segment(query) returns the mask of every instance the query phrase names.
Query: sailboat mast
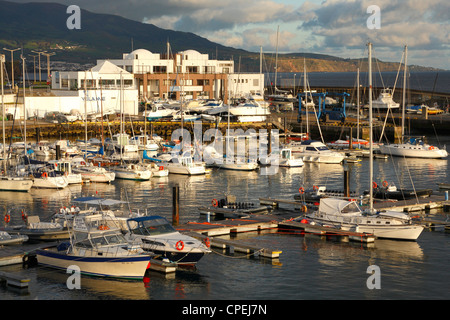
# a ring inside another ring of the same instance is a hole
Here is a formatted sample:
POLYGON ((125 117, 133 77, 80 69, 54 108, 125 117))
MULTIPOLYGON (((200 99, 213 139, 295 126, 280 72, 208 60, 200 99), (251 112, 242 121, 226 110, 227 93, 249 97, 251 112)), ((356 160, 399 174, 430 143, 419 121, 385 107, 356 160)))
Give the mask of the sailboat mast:
POLYGON ((27 156, 26 138, 27 134, 26 127, 26 114, 25 95, 25 59, 22 54, 21 58, 23 63, 23 103, 24 127, 24 148, 25 156, 27 156))
POLYGON ((361 69, 357 68, 357 134, 358 148, 360 147, 359 144, 359 133, 360 127, 359 129, 360 121, 360 70, 361 69))
POLYGON ((275 70, 275 92, 276 94, 277 86, 277 72, 278 66, 277 68, 278 62, 278 41, 279 31, 279 27, 278 25, 277 29, 276 52, 275 70))
POLYGON ((405 117, 405 110, 406 102, 405 104, 406 96, 406 88, 407 68, 407 47, 405 44, 405 54, 404 71, 403 90, 402 112, 402 128, 401 143, 404 143, 404 135, 405 117))
POLYGON ((370 212, 374 211, 373 210, 373 136, 372 103, 372 51, 371 53, 372 47, 372 43, 368 42, 368 62, 369 74, 368 73, 369 80, 369 119, 370 129, 369 140, 370 138, 369 144, 370 148, 369 167, 369 190, 370 198, 369 202, 370 206, 370 212))
MULTIPOLYGON (((304 57, 304 92, 305 100, 304 98, 305 107, 306 123, 306 127, 307 137, 309 140, 309 118, 308 111, 307 92, 307 88, 306 69, 306 61, 304 57)), ((301 106, 301 103, 300 104, 301 106)))
MULTIPOLYGON (((5 140, 5 116, 4 97, 4 92, 3 73, 3 68, 5 59, 5 55, 0 55, 0 67, 1 95, 2 97, 1 101, 2 105, 2 122, 3 146, 2 144, 3 150, 3 159, 4 167, 6 167, 6 158, 5 149, 6 151, 5 145, 6 147, 5 140)), ((6 170, 3 170, 4 173, 6 173, 6 170)))

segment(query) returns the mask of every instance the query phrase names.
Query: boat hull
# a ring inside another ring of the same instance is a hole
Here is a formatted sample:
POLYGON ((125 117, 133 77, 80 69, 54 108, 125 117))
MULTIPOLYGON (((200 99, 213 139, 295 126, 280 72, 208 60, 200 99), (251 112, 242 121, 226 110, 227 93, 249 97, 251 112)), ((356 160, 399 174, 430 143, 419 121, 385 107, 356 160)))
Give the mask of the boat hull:
POLYGON ((448 157, 448 151, 440 149, 431 147, 426 148, 422 148, 411 146, 404 144, 394 144, 392 145, 380 145, 379 149, 381 153, 394 156, 403 157, 419 158, 432 159, 439 159, 448 157))
POLYGON ((422 232, 423 231, 423 227, 419 225, 410 225, 390 227, 388 226, 376 226, 358 225, 355 230, 355 226, 351 225, 342 225, 341 228, 342 230, 351 231, 356 231, 360 233, 367 233, 372 234, 378 238, 400 240, 405 240, 416 241, 422 232))
POLYGON ((1 179, 0 180, 0 191, 10 191, 27 192, 30 190, 33 185, 33 181, 30 179, 31 180, 16 178, 3 178, 1 179))
POLYGON ((74 265, 79 266, 81 274, 99 277, 106 277, 126 279, 142 279, 144 276, 149 264, 151 257, 150 255, 135 255, 123 257, 87 257, 66 255, 65 252, 60 253, 55 249, 40 249, 36 251, 38 263, 44 266, 64 270, 74 265))

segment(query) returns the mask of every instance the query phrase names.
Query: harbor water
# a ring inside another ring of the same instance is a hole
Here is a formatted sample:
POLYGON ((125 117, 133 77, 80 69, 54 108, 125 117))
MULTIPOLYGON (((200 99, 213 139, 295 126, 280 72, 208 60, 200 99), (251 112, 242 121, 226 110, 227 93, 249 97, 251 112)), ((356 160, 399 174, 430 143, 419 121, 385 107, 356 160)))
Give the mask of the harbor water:
MULTIPOLYGON (((443 230, 424 230, 417 242, 377 240, 372 244, 362 244, 358 242, 342 242, 337 239, 327 239, 311 234, 302 234, 287 230, 278 229, 240 234, 236 237, 261 247, 283 251, 279 259, 273 260, 236 253, 231 255, 213 248, 214 252, 202 258, 195 269, 178 270, 175 274, 164 275, 149 271, 143 281, 130 281, 99 279, 82 276, 80 289, 69 289, 66 283, 69 274, 39 266, 24 269, 21 264, 1 267, 1 271, 14 272, 30 279, 29 289, 26 295, 0 286, 0 300, 177 300, 182 303, 194 300, 253 300, 337 300, 341 299, 386 300, 391 299, 412 300, 421 299, 446 300, 450 298, 449 258, 450 254, 450 235, 443 230), (368 288, 369 266, 377 266, 380 271, 380 288, 368 288)), ((343 189, 343 165, 305 163, 303 168, 280 168, 275 175, 263 175, 260 170, 253 172, 241 172, 216 169, 204 176, 191 176, 173 175, 144 182, 117 180, 110 184, 88 184, 69 187, 60 191, 32 189, 29 193, 0 192, 0 213, 11 210, 11 223, 20 223, 22 208, 29 215, 39 215, 42 221, 46 221, 62 206, 70 206, 74 198, 91 195, 124 200, 122 208, 145 211, 172 219, 172 187, 180 185, 180 223, 204 221, 197 208, 210 205, 213 198, 219 199, 228 194, 236 195, 238 201, 257 202, 259 198, 270 198, 292 200, 301 186, 308 189, 314 185, 325 186, 329 189, 343 189)), ((435 194, 442 194, 436 184, 440 182, 450 183, 449 160, 432 160, 389 158, 374 160, 374 180, 395 183, 397 187, 414 188, 431 188, 435 194)), ((351 190, 360 193, 368 188, 369 159, 363 158, 359 162, 349 164, 351 190)), ((445 220, 447 214, 437 210, 426 213, 427 217, 445 220)), ((286 215, 298 216, 302 213, 282 204, 280 210, 286 215)), ((450 146, 450 137, 439 137, 440 144, 450 146)))

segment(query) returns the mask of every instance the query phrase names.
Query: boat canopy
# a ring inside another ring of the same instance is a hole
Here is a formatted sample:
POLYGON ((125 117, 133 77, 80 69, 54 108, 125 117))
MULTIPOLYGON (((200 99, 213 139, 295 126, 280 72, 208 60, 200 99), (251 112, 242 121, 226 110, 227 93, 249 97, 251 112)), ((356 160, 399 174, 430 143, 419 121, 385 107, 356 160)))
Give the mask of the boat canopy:
POLYGON ((344 215, 348 215, 361 214, 361 210, 355 201, 349 201, 340 199, 330 198, 321 198, 320 203, 319 210, 321 213, 333 215, 340 214, 344 215))

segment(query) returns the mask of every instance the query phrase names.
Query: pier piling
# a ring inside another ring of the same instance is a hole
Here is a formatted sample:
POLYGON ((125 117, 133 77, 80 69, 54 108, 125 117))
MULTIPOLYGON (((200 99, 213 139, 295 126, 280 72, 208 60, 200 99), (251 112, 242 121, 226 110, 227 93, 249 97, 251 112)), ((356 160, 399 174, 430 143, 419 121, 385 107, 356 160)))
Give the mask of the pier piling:
POLYGON ((173 187, 173 199, 172 218, 172 223, 174 226, 178 226, 179 222, 179 187, 178 185, 173 187))

